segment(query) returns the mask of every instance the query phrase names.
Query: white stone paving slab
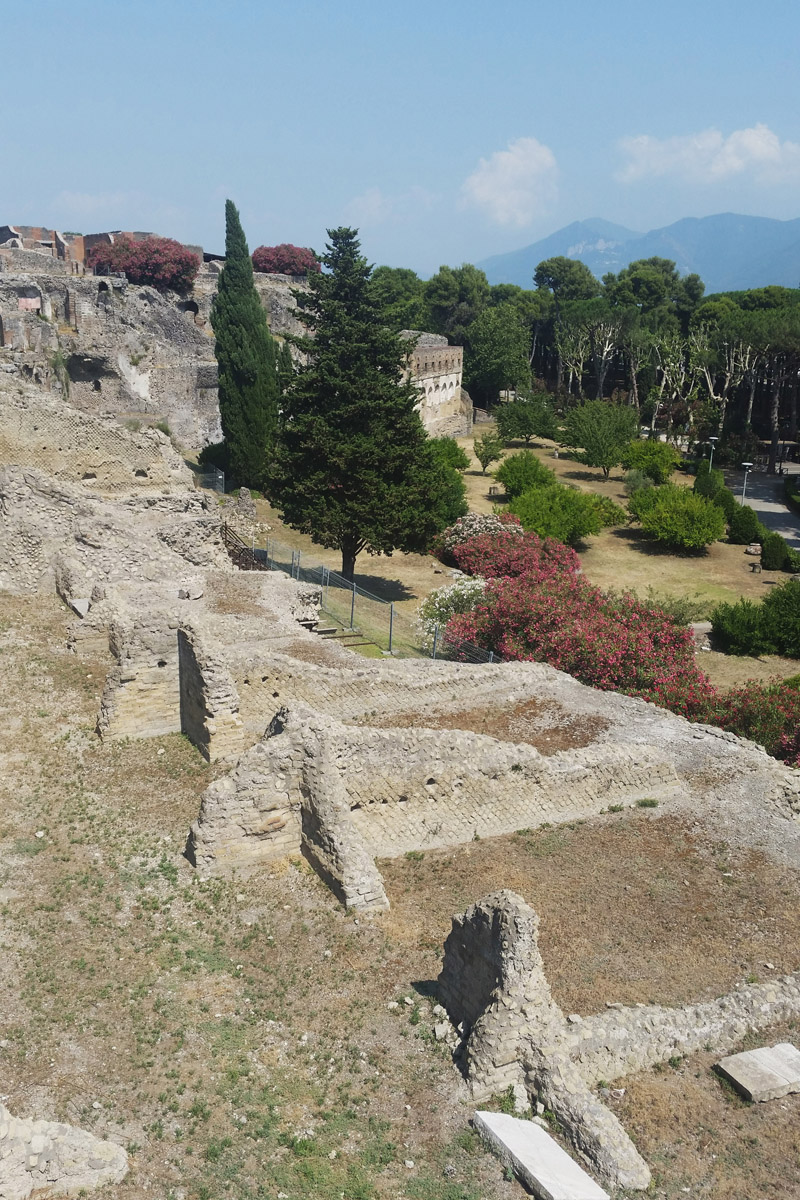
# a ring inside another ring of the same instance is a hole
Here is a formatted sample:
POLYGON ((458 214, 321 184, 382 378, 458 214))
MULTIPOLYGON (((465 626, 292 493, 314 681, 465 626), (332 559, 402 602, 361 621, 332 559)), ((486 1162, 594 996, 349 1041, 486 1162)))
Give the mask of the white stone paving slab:
POLYGON ((780 1043, 771 1048, 767 1047, 741 1053, 724 1058, 717 1065, 717 1069, 728 1079, 750 1100, 760 1102, 779 1098, 791 1093, 800 1092, 800 1050, 788 1043, 780 1043))
POLYGON ((478 1111, 474 1117, 474 1128, 500 1158, 534 1194, 540 1200, 609 1200, 608 1194, 569 1156, 547 1132, 533 1122, 494 1112, 478 1111))

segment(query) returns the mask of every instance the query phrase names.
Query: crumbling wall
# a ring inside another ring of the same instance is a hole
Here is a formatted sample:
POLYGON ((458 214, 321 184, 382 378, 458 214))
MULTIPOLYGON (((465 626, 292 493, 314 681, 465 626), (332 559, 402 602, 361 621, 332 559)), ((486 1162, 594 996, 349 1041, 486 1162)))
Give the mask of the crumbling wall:
POLYGON ((650 1172, 617 1119, 589 1089, 601 1079, 611 1080, 709 1045, 722 1052, 732 1049, 745 1035, 800 1016, 800 972, 772 982, 740 990, 715 1001, 674 1009, 658 1006, 614 1007, 593 1017, 565 1016, 552 997, 538 946, 538 916, 516 893, 505 891, 492 894, 453 918, 452 930, 445 943, 443 964, 437 994, 464 1035, 464 1067, 475 1097, 481 1099, 522 1081, 530 1097, 553 1111, 577 1150, 610 1185, 641 1189, 649 1186, 650 1172))
POLYGON ((80 483, 92 492, 115 494, 142 491, 167 492, 191 487, 191 474, 165 434, 153 428, 133 432, 117 422, 92 416, 66 403, 63 398, 48 394, 30 385, 15 384, 9 376, 0 380, 0 461, 41 469, 55 479, 80 483))
POLYGON ((208 869, 247 866, 276 857, 275 839, 265 838, 247 770, 251 755, 258 772, 260 795, 270 794, 270 811, 301 810, 308 853, 326 879, 349 893, 348 903, 359 903, 374 890, 372 859, 378 855, 395 856, 412 849, 453 844, 551 821, 562 821, 597 812, 611 801, 631 803, 645 792, 658 794, 676 785, 674 770, 653 750, 604 747, 545 758, 532 747, 504 743, 479 735, 446 731, 361 729, 348 726, 299 702, 277 714, 263 740, 240 758, 235 774, 244 771, 245 788, 211 788, 192 833, 196 858, 208 869))
POLYGON ((206 650, 195 630, 188 626, 178 630, 180 729, 210 762, 235 756, 242 751, 242 727, 239 715, 239 697, 230 675, 223 665, 206 650))
POLYGON ((178 620, 176 616, 156 612, 145 618, 117 618, 110 630, 109 647, 116 661, 107 678, 102 696, 97 731, 102 737, 119 738, 136 738, 161 736, 181 730, 181 713, 177 632, 178 620))

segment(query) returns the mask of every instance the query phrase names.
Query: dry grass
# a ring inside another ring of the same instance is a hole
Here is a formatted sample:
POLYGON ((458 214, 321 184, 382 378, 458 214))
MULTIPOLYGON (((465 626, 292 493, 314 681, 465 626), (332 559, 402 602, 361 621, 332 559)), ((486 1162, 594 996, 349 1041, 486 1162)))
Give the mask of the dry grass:
MULTIPOLYGON (((520 890, 542 914, 542 950, 556 997, 567 1010, 595 1011, 607 1000, 681 1002, 725 990, 739 979, 797 967, 800 909, 797 877, 754 854, 733 853, 696 826, 638 811, 384 863, 393 911, 375 922, 355 922, 300 861, 241 880, 199 879, 180 854, 187 829, 214 772, 180 736, 102 746, 91 733, 104 662, 86 663, 65 651, 67 615, 55 600, 0 597, 2 820, 0 827, 0 928, 4 949, 2 1060, 4 1090, 12 1112, 69 1120, 129 1146, 133 1170, 114 1197, 261 1200, 279 1192, 312 1200, 508 1200, 521 1194, 467 1132, 471 1108, 442 1047, 432 1042, 429 994, 452 913, 499 886, 520 890), (416 1002, 390 1013, 387 1001, 405 994, 416 1002)), ((671 1114, 678 1084, 672 1069, 627 1082, 625 1119, 661 1176, 659 1192, 677 1200, 686 1180, 700 1179, 704 1197, 791 1195, 800 1175, 786 1152, 800 1108, 794 1097, 768 1121, 729 1101, 699 1056, 680 1067, 689 1096, 676 1121, 671 1114), (746 1138, 759 1138, 752 1177, 735 1160, 746 1138), (712 1161, 699 1128, 721 1149, 712 1161)), ((510 735, 543 716, 530 710, 505 717, 510 735)))
POLYGON ((202 792, 216 773, 181 736, 102 745, 91 732, 106 663, 80 660, 65 650, 68 615, 54 599, 0 597, 0 658, 5 686, 1 697, 0 935, 4 949, 0 1051, 5 1101, 13 1113, 71 1121, 130 1148, 132 1171, 114 1197, 259 1200, 279 1193, 318 1200, 440 1197, 445 1163, 454 1164, 453 1196, 465 1200, 514 1195, 495 1159, 475 1150, 467 1125, 470 1109, 442 1049, 432 1044, 430 1004, 425 999, 395 1014, 386 1008, 390 998, 414 992, 408 965, 378 923, 355 922, 300 860, 244 880, 201 880, 181 855, 189 823, 196 817, 202 792))
POLYGON ((551 755, 563 750, 582 748, 593 744, 610 724, 601 717, 575 716, 555 702, 541 703, 533 699, 497 711, 488 711, 484 708, 442 712, 435 711, 395 713, 378 720, 370 717, 369 724, 393 728, 411 728, 421 726, 434 729, 467 730, 507 741, 531 744, 544 755, 551 755))

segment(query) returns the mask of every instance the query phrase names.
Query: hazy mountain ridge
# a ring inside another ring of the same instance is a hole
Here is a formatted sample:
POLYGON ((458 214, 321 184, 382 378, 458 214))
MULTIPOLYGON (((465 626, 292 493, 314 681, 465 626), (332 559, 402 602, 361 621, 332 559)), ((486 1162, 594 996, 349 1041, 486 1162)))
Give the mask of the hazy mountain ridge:
POLYGON ((631 261, 657 256, 674 260, 682 274, 697 272, 705 282, 707 294, 777 284, 793 288, 800 285, 800 218, 786 221, 726 213, 702 218, 684 218, 670 225, 641 234, 598 218, 572 223, 551 235, 520 250, 490 257, 476 264, 485 271, 490 283, 513 283, 530 289, 535 268, 544 259, 560 255, 581 260, 600 279, 606 272, 617 272, 631 261))

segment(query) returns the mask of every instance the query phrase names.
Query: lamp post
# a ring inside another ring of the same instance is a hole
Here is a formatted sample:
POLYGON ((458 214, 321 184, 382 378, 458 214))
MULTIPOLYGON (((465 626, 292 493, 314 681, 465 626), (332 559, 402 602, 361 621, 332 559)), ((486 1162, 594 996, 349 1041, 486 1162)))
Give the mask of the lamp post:
POLYGON ((745 472, 743 483, 741 504, 744 504, 745 500, 748 474, 754 463, 750 462, 743 462, 742 465, 745 472))
POLYGON ((711 472, 713 465, 713 457, 715 446, 719 439, 718 437, 714 436, 708 438, 708 440, 711 446, 709 461, 709 473, 711 472))

